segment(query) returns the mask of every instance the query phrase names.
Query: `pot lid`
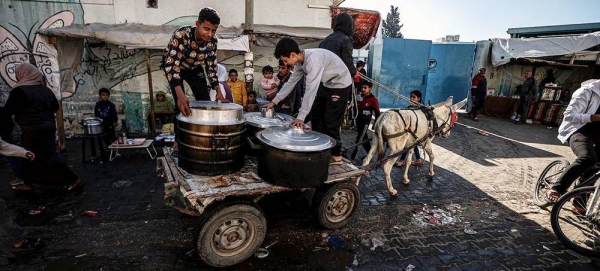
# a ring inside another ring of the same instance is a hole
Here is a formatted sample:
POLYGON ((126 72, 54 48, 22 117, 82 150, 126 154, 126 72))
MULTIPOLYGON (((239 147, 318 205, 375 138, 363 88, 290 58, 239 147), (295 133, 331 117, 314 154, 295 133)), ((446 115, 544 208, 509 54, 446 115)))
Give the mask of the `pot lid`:
POLYGON ((260 128, 280 127, 284 127, 288 126, 294 119, 293 117, 285 114, 277 113, 274 118, 270 118, 262 117, 261 112, 251 112, 243 114, 247 123, 253 126, 260 128))
POLYGON ((296 152, 308 152, 321 151, 333 148, 335 145, 334 139, 324 134, 313 131, 307 131, 300 128, 292 127, 276 127, 263 130, 257 133, 257 138, 265 144, 276 148, 296 152))
POLYGON ((101 122, 103 121, 99 118, 95 117, 88 117, 90 118, 86 118, 83 120, 83 124, 90 125, 94 125, 103 123, 101 122))

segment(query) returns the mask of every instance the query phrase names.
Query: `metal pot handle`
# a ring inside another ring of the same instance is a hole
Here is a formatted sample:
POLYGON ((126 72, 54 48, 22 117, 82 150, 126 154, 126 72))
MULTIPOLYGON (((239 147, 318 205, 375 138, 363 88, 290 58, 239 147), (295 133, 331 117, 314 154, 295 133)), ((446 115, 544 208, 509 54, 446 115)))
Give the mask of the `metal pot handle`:
POLYGON ((211 145, 211 148, 213 151, 216 150, 216 141, 219 140, 225 140, 226 142, 225 149, 228 150, 229 148, 229 141, 228 143, 229 137, 214 137, 212 138, 213 142, 211 145))
POLYGON ((246 139, 249 144, 251 148, 251 149, 256 150, 265 150, 265 149, 264 145, 260 144, 254 142, 255 138, 251 137, 247 137, 246 139))

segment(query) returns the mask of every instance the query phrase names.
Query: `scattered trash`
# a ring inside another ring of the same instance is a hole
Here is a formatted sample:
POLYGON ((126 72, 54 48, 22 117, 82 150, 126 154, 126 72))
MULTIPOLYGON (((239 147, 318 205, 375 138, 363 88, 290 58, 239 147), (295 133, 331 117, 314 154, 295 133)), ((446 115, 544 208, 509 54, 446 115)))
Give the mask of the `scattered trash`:
POLYGON ((344 241, 339 237, 335 235, 334 235, 327 237, 327 242, 330 247, 335 251, 342 248, 346 249, 344 241))
POLYGON ((466 233, 472 235, 477 234, 478 232, 472 229, 467 228, 463 231, 466 233))
POLYGON ((393 229, 400 230, 402 229, 398 226, 394 226, 393 229))
POLYGON ((354 255, 354 259, 352 263, 353 266, 358 266, 358 262, 357 257, 358 256, 354 255))
POLYGON ((81 214, 84 216, 94 217, 98 215, 96 214, 99 213, 95 211, 91 211, 87 210, 89 211, 85 211, 81 214))
POLYGON ((30 209, 28 213, 30 214, 28 215, 38 215, 42 213, 45 209, 44 205, 39 207, 35 207, 30 209))
POLYGON ((405 268, 405 271, 411 271, 416 267, 414 265, 410 264, 405 268))
POLYGON ((272 243, 271 244, 266 246, 267 247, 257 249, 257 251, 255 253, 255 257, 260 258, 265 258, 269 255, 269 251, 268 249, 272 246, 278 242, 279 241, 276 241, 272 243))
POLYGON ((372 241, 371 239, 373 246, 371 248, 372 252, 373 251, 378 247, 383 247, 384 244, 383 241, 380 240, 376 238, 372 238, 372 241))
POLYGON ((194 255, 196 251, 196 249, 193 249, 187 252, 186 253, 187 256, 190 257, 194 256, 194 255))
POLYGON ((518 232, 518 230, 516 229, 511 229, 511 232, 518 232))
POLYGON ((437 208, 438 209, 431 209, 425 204, 421 211, 413 214, 413 221, 417 224, 423 227, 431 225, 442 225, 453 224, 461 221, 461 214, 463 209, 460 205, 456 204, 450 205, 446 208, 448 211, 437 208))
POLYGON ((143 260, 149 260, 149 256, 145 255, 143 256, 143 260))
POLYGON ((74 217, 72 213, 70 211, 68 214, 60 216, 55 217, 54 220, 55 221, 58 223, 62 223, 70 221, 74 219, 74 217))
POLYGON ((548 251, 550 251, 550 248, 549 248, 544 245, 543 244, 543 248, 548 251))
POLYGON ((75 258, 79 258, 82 257, 87 256, 87 253, 83 253, 85 254, 76 255, 75 258))
POLYGON ((132 182, 130 181, 117 181, 112 184, 112 187, 117 188, 119 188, 128 187, 132 185, 132 182))
POLYGON ((477 133, 483 136, 487 136, 490 135, 486 132, 482 130, 478 130, 478 132, 477 133))
POLYGON ((548 126, 547 125, 547 129, 552 129, 554 127, 548 126))
POLYGON ((496 219, 498 217, 498 213, 490 210, 488 209, 486 209, 483 213, 483 215, 488 217, 490 219, 496 219))

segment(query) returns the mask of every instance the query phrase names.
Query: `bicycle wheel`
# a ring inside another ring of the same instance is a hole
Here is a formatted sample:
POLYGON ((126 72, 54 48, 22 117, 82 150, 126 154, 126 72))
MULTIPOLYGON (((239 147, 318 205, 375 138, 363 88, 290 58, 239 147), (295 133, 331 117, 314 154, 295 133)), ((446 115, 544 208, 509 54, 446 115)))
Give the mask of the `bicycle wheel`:
POLYGON ((597 210, 586 216, 588 200, 593 200, 592 197, 595 191, 596 187, 582 187, 571 191, 561 197, 554 206, 551 212, 551 223, 553 231, 560 241, 567 247, 583 255, 590 256, 600 256, 600 232, 599 215, 597 210))
POLYGON ((533 196, 534 203, 538 206, 543 207, 549 204, 546 195, 548 191, 552 189, 553 185, 559 181, 559 177, 565 168, 571 164, 568 161, 563 159, 564 160, 556 160, 550 163, 542 172, 538 178, 536 183, 534 187, 533 196))

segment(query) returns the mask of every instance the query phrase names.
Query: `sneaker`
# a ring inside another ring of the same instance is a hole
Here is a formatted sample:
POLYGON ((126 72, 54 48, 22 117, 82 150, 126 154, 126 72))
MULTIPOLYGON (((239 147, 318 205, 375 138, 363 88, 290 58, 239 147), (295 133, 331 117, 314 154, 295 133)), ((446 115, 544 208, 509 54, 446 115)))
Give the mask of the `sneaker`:
POLYGON ((531 119, 527 119, 526 122, 528 124, 533 124, 533 120, 531 119))
POLYGON ((514 121, 516 121, 521 117, 517 114, 514 114, 510 119, 514 121))

